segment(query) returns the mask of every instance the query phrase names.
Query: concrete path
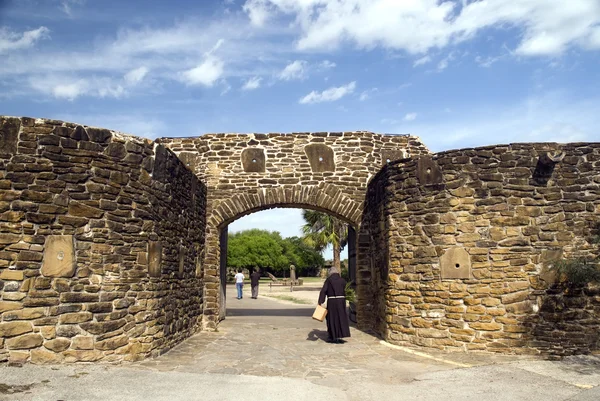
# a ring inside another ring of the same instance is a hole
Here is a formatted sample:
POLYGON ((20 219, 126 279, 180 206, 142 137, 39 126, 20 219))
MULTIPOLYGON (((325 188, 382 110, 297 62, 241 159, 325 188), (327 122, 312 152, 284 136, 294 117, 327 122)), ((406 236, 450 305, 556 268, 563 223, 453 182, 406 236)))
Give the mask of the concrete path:
MULTIPOLYGON (((286 400, 328 400, 483 400, 600 400, 600 359, 593 357, 570 358, 560 363, 529 358, 479 354, 452 354, 425 352, 421 349, 403 349, 382 344, 378 338, 352 328, 352 337, 343 345, 325 343, 325 324, 310 319, 313 309, 312 303, 304 305, 261 296, 255 301, 247 294, 243 300, 228 299, 228 318, 220 324, 218 332, 197 334, 159 358, 134 364, 108 365, 32 366, 0 368, 0 400, 286 400)), ((301 294, 296 291, 290 296, 306 300, 313 299, 308 292, 301 294)))

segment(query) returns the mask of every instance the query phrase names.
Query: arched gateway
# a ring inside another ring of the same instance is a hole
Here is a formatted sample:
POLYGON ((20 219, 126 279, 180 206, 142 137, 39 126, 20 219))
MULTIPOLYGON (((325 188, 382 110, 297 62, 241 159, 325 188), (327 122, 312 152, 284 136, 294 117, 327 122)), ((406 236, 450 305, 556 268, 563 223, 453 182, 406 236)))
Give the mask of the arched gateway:
POLYGON ((231 222, 250 213, 276 207, 303 207, 327 212, 346 221, 356 230, 360 224, 368 181, 387 163, 392 160, 430 153, 417 137, 381 135, 366 132, 345 132, 339 133, 249 134, 210 134, 195 138, 163 138, 157 141, 169 148, 207 185, 206 227, 206 255, 204 259, 205 283, 203 328, 215 328, 219 319, 224 317, 224 280, 224 274, 218 274, 225 266, 221 259, 220 239, 226 239, 226 226, 231 222))
POLYGON ((569 354, 600 349, 600 299, 593 288, 562 294, 552 287, 551 264, 559 258, 598 257, 600 198, 600 143, 501 145, 431 154, 416 137, 372 134, 368 132, 272 134, 212 134, 194 138, 165 138, 153 141, 103 129, 44 119, 0 117, 0 361, 46 363, 133 360, 160 354, 200 329, 214 330, 224 312, 221 273, 227 224, 249 213, 275 207, 301 207, 325 211, 345 220, 357 231, 349 251, 356 256, 357 307, 359 328, 371 329, 390 342, 446 349, 569 354))

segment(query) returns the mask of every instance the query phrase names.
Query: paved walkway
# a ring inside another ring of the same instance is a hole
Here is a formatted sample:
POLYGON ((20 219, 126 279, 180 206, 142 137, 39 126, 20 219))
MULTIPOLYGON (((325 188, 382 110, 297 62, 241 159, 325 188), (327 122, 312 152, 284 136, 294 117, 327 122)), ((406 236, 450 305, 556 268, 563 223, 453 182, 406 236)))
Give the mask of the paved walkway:
MULTIPOLYGON (((444 354, 394 348, 381 343, 379 339, 353 328, 351 338, 343 345, 325 343, 325 324, 309 319, 314 307, 260 296, 256 301, 246 296, 243 300, 229 299, 227 319, 221 323, 217 333, 199 333, 161 357, 133 364, 116 365, 77 365, 52 367, 27 365, 22 368, 0 368, 0 400, 248 400, 352 400, 482 400, 600 400, 600 360, 592 357, 570 358, 560 363, 527 358, 480 354, 444 354)), ((291 293, 298 299, 311 300, 310 292, 309 294, 291 293)))

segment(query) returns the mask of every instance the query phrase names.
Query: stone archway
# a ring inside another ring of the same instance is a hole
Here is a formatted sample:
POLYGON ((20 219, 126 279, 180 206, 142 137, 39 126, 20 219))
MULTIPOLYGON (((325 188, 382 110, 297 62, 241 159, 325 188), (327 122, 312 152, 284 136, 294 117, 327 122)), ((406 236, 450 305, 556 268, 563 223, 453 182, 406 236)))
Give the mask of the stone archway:
POLYGON ((289 186, 266 188, 260 188, 253 192, 247 192, 235 195, 218 203, 212 210, 207 218, 206 241, 205 245, 206 253, 204 271, 205 289, 203 329, 211 330, 215 329, 218 321, 224 318, 225 308, 224 274, 221 253, 227 247, 222 244, 226 237, 228 224, 248 214, 277 207, 298 208, 305 208, 325 212, 343 220, 354 227, 358 227, 362 213, 361 204, 346 196, 336 186, 325 184, 309 187, 299 186, 289 186))
POLYGON ((385 165, 391 161, 430 152, 417 137, 406 135, 380 135, 369 132, 324 132, 283 134, 279 133, 259 134, 209 134, 194 138, 162 138, 156 141, 175 153, 186 167, 192 171, 207 187, 206 217, 204 270, 203 312, 202 329, 212 330, 216 328, 219 318, 221 300, 220 265, 220 242, 225 242, 226 234, 223 229, 229 222, 252 212, 281 206, 309 208, 328 212, 349 222, 357 229, 360 224, 368 182, 385 165))

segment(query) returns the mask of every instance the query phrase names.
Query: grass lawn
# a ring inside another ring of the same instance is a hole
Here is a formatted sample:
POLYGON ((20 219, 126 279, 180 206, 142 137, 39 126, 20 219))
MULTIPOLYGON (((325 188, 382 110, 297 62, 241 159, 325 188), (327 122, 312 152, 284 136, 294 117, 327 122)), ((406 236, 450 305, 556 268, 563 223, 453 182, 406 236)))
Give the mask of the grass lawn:
POLYGON ((320 277, 302 277, 304 283, 320 283, 324 282, 324 279, 320 277))
MULTIPOLYGON (((318 277, 298 277, 302 279, 304 283, 323 283, 325 279, 318 277)), ((272 282, 272 280, 268 277, 261 277, 259 281, 259 285, 262 284, 268 284, 272 282)), ((245 284, 250 285, 250 278, 245 278, 244 283, 245 284)), ((282 280, 284 279, 279 277, 278 280, 282 280)), ((229 284, 234 284, 233 282, 229 282, 229 284)), ((285 279, 289 280, 289 276, 285 279)))

